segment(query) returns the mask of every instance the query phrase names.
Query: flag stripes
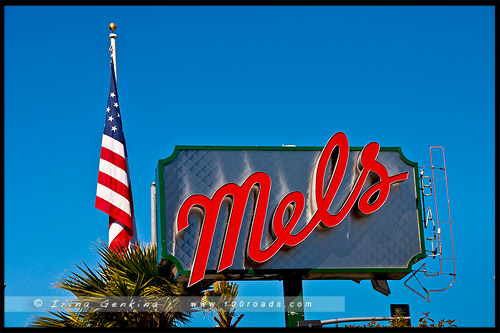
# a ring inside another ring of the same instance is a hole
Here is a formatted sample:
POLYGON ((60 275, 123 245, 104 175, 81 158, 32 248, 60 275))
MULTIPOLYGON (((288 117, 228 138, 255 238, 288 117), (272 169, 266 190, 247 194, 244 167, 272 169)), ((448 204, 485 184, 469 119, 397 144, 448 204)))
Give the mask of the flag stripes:
POLYGON ((115 153, 112 151, 106 148, 102 147, 101 150, 101 159, 102 159, 109 162, 118 167, 126 172, 127 168, 126 163, 126 161, 124 157, 115 153))
POLYGON ((99 166, 99 171, 112 177, 126 186, 128 186, 128 179, 127 172, 114 164, 113 162, 110 162, 102 158, 101 158, 99 166))
POLYGON ((119 141, 110 136, 106 135, 103 135, 102 142, 102 147, 103 147, 110 150, 115 153, 123 157, 126 155, 125 152, 125 148, 122 142, 119 141))
POLYGON ((99 184, 113 190, 120 195, 128 200, 130 199, 129 193, 129 189, 126 185, 109 175, 105 173, 101 172, 99 172, 98 179, 98 184, 99 184))
POLYGON ((113 239, 117 237, 124 229, 119 223, 113 222, 115 223, 110 223, 109 229, 109 233, 110 239, 113 239))
POLYGON ((127 226, 131 227, 126 222, 131 219, 130 203, 128 199, 122 196, 113 190, 106 187, 101 184, 98 184, 97 189, 97 197, 110 204, 113 207, 110 209, 117 209, 117 212, 122 211, 128 215, 125 222, 118 218, 112 215, 116 219, 123 223, 127 226))

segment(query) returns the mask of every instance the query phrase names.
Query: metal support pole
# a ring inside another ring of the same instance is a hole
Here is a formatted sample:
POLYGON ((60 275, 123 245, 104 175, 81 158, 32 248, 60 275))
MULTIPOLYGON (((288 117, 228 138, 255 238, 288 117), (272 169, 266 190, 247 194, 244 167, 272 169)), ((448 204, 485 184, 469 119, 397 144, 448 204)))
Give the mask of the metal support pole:
POLYGON ((303 300, 302 279, 301 275, 296 273, 292 273, 283 276, 283 286, 285 302, 285 322, 287 328, 292 327, 297 327, 299 321, 304 321, 304 305, 303 300))
POLYGON ((155 182, 153 182, 151 186, 151 244, 155 246, 157 246, 157 227, 156 206, 156 191, 155 182))
MULTIPOLYGON (((320 320, 300 321, 298 324, 299 327, 321 327, 324 325, 342 323, 348 322, 369 321, 388 321, 396 319, 398 317, 356 317, 354 318, 344 318, 325 320, 320 320)), ((412 317, 408 316, 403 318, 410 321, 412 317)))

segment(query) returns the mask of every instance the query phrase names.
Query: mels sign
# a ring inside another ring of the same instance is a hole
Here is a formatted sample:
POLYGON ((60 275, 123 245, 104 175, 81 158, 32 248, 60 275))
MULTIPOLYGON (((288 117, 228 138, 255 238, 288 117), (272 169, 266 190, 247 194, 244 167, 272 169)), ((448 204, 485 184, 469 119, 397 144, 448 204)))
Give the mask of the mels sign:
POLYGON ((277 147, 177 146, 171 156, 159 162, 157 173, 157 199, 159 246, 162 258, 171 260, 176 264, 180 278, 189 278, 189 285, 222 275, 229 279, 276 279, 289 271, 300 272, 304 279, 400 279, 411 271, 411 265, 425 255, 418 185, 418 166, 401 155, 401 148, 381 148, 375 141, 362 148, 350 148, 345 133, 334 134, 324 148, 310 147, 277 147))

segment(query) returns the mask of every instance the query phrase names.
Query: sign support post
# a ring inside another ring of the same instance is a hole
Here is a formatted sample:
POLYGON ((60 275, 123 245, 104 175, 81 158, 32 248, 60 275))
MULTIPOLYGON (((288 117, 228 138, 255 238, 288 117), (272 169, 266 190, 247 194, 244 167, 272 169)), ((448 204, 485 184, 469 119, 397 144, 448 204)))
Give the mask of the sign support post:
POLYGON ((303 300, 302 279, 300 274, 294 273, 290 273, 283 276, 283 286, 285 303, 285 323, 287 328, 293 327, 297 327, 299 321, 304 321, 304 304, 303 300))
POLYGON ((157 241, 157 226, 156 205, 156 189, 155 182, 152 182, 151 187, 151 239, 151 244, 155 246, 156 247, 158 246, 157 241))

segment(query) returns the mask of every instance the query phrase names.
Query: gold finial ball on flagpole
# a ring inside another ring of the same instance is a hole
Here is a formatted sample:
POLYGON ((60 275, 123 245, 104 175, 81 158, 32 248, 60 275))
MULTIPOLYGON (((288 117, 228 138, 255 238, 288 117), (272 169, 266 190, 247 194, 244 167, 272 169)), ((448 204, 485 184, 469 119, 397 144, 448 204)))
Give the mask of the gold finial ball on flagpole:
POLYGON ((113 33, 116 29, 116 24, 114 23, 110 23, 109 28, 113 33))

